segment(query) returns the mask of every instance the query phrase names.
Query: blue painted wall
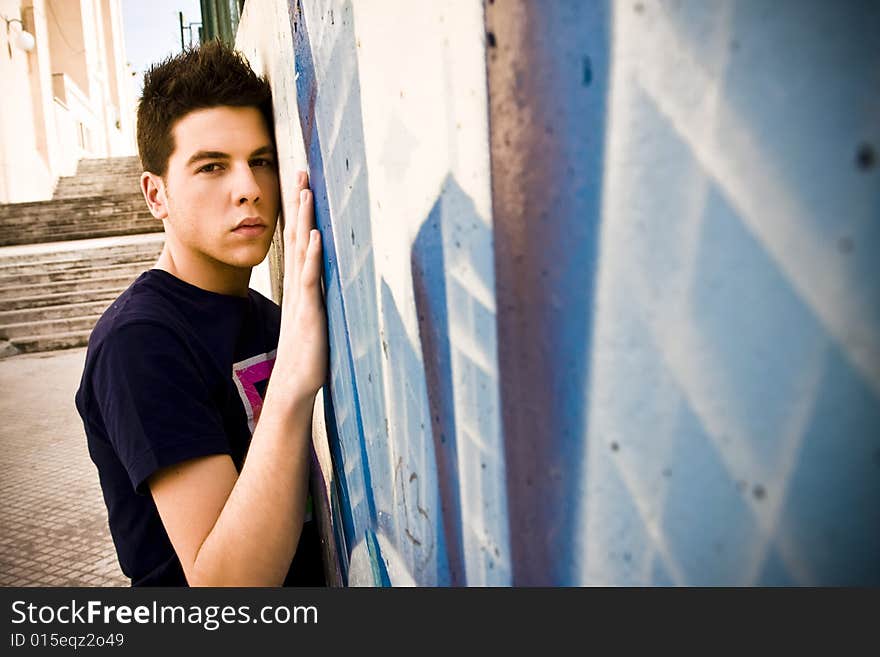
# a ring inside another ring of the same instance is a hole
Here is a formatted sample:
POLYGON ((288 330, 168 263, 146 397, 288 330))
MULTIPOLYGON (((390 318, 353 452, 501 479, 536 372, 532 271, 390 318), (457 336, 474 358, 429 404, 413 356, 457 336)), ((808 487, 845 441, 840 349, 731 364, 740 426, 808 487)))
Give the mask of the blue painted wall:
MULTIPOLYGON (((326 252, 325 273, 331 344, 331 378, 324 397, 340 573, 350 585, 880 585, 880 39, 880 4, 865 1, 695 2, 459 2, 417 11, 405 2, 357 3, 327 1, 288 4, 293 62, 274 70, 276 90, 295 79, 295 92, 275 101, 294 126, 288 149, 310 170, 326 252)), ((241 30, 267 34, 246 8, 241 30)))

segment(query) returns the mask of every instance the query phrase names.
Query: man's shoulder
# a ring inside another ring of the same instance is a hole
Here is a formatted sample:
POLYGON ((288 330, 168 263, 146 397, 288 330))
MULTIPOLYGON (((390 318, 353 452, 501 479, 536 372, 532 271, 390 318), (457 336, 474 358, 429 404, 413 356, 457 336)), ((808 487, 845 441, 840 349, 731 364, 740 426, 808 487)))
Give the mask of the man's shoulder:
POLYGON ((150 280, 151 269, 140 275, 106 308, 93 329, 89 338, 80 386, 76 395, 77 406, 83 416, 91 405, 94 381, 110 380, 121 367, 136 379, 144 368, 150 368, 156 364, 153 357, 157 352, 180 356, 187 354, 184 334, 180 327, 179 311, 171 299, 167 298, 150 280))
POLYGON ((180 310, 173 300, 163 293, 152 274, 153 270, 148 270, 142 274, 106 308, 96 324, 90 338, 90 346, 97 346, 110 336, 118 333, 127 326, 155 327, 157 331, 166 333, 177 324, 176 318, 180 310))

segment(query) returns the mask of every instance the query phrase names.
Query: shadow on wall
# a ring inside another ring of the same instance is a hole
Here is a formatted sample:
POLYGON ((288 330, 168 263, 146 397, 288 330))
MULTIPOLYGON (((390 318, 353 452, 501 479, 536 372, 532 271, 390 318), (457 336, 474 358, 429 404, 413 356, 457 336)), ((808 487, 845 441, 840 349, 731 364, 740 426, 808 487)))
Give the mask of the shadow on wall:
POLYGON ((391 506, 382 509, 377 532, 390 539, 391 547, 383 557, 394 562, 392 572, 404 569, 413 582, 420 585, 449 585, 450 581, 443 518, 438 512, 437 487, 438 472, 430 430, 430 415, 421 355, 411 343, 388 285, 383 279, 381 284, 382 316, 384 327, 383 347, 388 370, 389 448, 393 466, 393 478, 380 485, 394 487, 390 496, 391 506))
POLYGON ((457 443, 449 337, 446 284, 446 269, 443 244, 441 204, 438 198, 420 229, 412 247, 411 258, 411 270, 418 321, 427 397, 430 409, 429 420, 437 466, 441 505, 441 513, 449 560, 450 584, 461 585, 465 580, 457 443))
POLYGON ((508 582, 506 513, 488 517, 503 495, 504 473, 499 446, 492 443, 498 438, 495 312, 492 302, 492 234, 484 220, 477 215, 473 202, 454 179, 447 175, 439 195, 417 235, 411 251, 411 269, 424 369, 420 374, 426 383, 444 529, 452 584, 508 582), (488 577, 487 570, 498 570, 488 577))

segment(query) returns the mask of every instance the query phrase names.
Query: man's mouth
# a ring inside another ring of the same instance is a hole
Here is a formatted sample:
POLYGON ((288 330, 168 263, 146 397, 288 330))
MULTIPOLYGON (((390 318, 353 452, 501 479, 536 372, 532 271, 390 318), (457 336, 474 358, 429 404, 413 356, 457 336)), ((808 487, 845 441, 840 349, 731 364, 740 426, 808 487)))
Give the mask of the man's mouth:
POLYGON ((258 217, 246 217, 237 223, 239 224, 231 230, 235 231, 239 230, 243 228, 265 228, 266 224, 258 217))
POLYGON ((245 237, 258 237, 264 233, 267 229, 265 224, 261 222, 250 222, 244 221, 232 230, 233 233, 245 237))
POLYGON ((252 236, 262 234, 267 228, 267 227, 263 220, 257 217, 248 217, 239 222, 232 232, 243 235, 252 236))

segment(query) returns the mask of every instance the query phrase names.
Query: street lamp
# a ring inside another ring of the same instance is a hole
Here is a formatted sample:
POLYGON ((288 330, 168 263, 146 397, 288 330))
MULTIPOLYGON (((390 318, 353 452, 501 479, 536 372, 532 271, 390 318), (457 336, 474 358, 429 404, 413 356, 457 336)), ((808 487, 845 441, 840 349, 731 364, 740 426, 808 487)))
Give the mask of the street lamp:
POLYGON ((35 39, 33 35, 24 29, 24 25, 21 19, 15 18, 9 19, 3 16, 6 23, 8 43, 10 58, 12 57, 12 44, 25 52, 31 52, 35 46, 35 39), (13 38, 11 35, 13 31, 11 25, 18 22, 18 29, 14 30, 15 34, 13 38))

